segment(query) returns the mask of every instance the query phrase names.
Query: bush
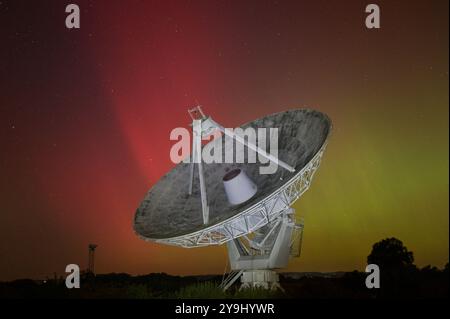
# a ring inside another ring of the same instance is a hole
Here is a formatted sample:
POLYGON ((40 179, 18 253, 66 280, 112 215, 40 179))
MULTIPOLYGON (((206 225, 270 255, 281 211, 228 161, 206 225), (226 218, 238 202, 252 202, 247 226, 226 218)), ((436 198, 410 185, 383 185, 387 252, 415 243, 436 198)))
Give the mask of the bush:
POLYGON ((142 284, 137 284, 139 285, 132 285, 127 288, 126 296, 129 298, 134 299, 148 299, 153 298, 155 297, 151 290, 146 285, 142 284))
POLYGON ((184 287, 179 290, 175 292, 173 296, 168 296, 173 298, 182 299, 219 299, 226 298, 227 294, 220 288, 218 286, 215 282, 201 282, 203 283, 198 283, 184 287))
POLYGON ((278 298, 281 296, 281 292, 277 290, 269 290, 261 288, 245 288, 247 289, 237 290, 234 295, 230 296, 231 298, 242 299, 269 299, 278 298))
POLYGON ((260 288, 249 288, 241 290, 228 290, 224 292, 218 285, 216 282, 208 281, 190 285, 180 289, 173 294, 168 296, 169 298, 184 299, 222 299, 226 298, 247 299, 260 299, 275 298, 280 297, 280 292, 267 290, 260 288))

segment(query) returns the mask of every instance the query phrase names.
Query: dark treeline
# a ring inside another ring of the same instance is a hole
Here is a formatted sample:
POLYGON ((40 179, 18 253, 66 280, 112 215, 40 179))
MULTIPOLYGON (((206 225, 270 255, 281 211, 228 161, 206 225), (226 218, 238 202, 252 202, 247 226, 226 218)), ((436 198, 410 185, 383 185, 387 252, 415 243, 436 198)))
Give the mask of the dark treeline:
POLYGON ((415 266, 413 253, 407 250, 401 241, 395 238, 387 238, 373 245, 372 250, 367 259, 367 264, 377 264, 380 269, 380 289, 368 289, 365 282, 368 274, 356 271, 346 273, 336 276, 306 275, 296 279, 288 275, 280 274, 280 282, 285 291, 272 292, 262 290, 238 291, 238 283, 227 292, 222 291, 217 287, 223 276, 173 276, 162 273, 139 276, 133 276, 126 274, 100 274, 95 276, 88 273, 81 274, 81 289, 66 289, 64 278, 41 281, 26 279, 0 283, 0 298, 180 298, 354 298, 358 299, 425 298, 448 298, 449 271, 448 262, 443 270, 430 266, 419 268, 415 266))

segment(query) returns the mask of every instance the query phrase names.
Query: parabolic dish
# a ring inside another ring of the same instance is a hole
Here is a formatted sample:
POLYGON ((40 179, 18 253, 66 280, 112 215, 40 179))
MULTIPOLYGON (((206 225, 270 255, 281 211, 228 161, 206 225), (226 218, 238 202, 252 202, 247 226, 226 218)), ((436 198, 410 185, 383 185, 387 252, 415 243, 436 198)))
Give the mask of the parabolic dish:
MULTIPOLYGON (((314 172, 318 168, 331 128, 331 121, 324 113, 308 109, 296 109, 273 114, 242 125, 241 128, 278 128, 278 158, 296 169, 294 173, 279 167, 274 174, 260 174, 258 167, 269 164, 253 163, 204 163, 203 167, 209 207, 209 224, 203 225, 199 180, 198 174, 194 174, 193 191, 192 195, 188 194, 190 175, 190 163, 181 163, 161 178, 148 192, 135 214, 134 229, 137 235, 145 240, 186 247, 194 247, 224 243, 229 240, 249 233, 265 225, 285 207, 290 205, 308 189, 314 172), (228 203, 222 180, 225 174, 235 168, 243 169, 258 187, 257 193, 247 202, 234 206, 228 203)), ((224 147, 224 139, 229 137, 222 136, 211 142, 224 147)), ((267 141, 267 151, 271 149, 267 141)))

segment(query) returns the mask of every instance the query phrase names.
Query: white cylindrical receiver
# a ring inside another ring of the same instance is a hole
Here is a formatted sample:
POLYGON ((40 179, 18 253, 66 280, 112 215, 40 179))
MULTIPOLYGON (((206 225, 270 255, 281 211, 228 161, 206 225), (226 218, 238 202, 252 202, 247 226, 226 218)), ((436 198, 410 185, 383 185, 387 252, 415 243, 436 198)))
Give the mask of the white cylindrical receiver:
POLYGON ((233 169, 226 174, 223 178, 223 182, 227 197, 230 204, 235 205, 240 204, 245 202, 255 195, 257 191, 257 187, 255 183, 249 178, 243 170, 239 169, 233 169))

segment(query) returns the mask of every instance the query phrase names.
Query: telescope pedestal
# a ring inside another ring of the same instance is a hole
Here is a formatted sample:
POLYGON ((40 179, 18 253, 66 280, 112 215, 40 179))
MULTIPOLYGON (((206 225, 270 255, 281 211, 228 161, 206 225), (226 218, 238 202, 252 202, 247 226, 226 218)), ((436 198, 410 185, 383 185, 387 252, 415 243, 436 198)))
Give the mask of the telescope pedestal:
POLYGON ((291 208, 287 208, 274 220, 257 230, 249 236, 243 236, 227 242, 228 253, 231 270, 232 270, 226 279, 225 278, 220 286, 225 290, 229 288, 239 277, 241 281, 240 289, 247 288, 281 289, 278 274, 273 270, 286 267, 290 257, 298 257, 300 250, 303 224, 295 224, 295 211, 291 208))
POLYGON ((282 289, 279 283, 279 276, 274 270, 247 270, 242 273, 241 278, 241 284, 240 289, 253 288, 260 288, 269 290, 273 290, 282 289))

